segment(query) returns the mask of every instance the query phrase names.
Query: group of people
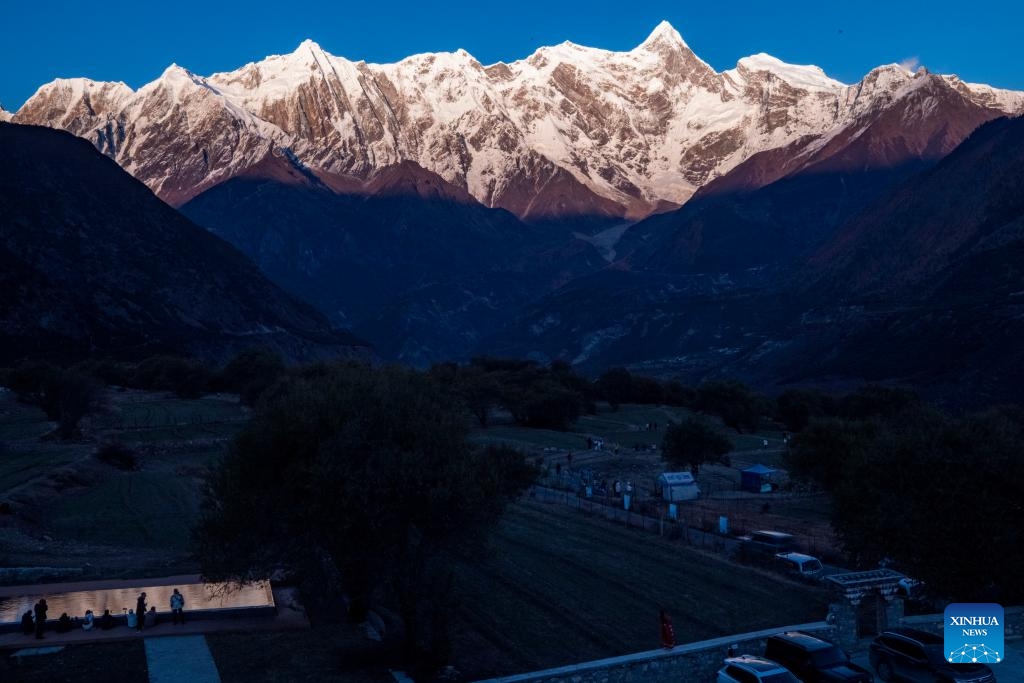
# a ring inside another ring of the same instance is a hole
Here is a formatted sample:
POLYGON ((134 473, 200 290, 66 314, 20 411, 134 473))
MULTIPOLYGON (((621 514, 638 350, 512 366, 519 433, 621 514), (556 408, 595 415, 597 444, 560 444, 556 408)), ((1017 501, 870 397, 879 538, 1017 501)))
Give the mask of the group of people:
MULTIPOLYGON (((31 610, 24 612, 21 621, 21 630, 26 635, 35 634, 35 639, 43 639, 46 627, 48 607, 45 598, 41 598, 31 610)), ((135 610, 127 609, 126 620, 128 627, 141 631, 147 626, 156 625, 157 614, 155 605, 147 609, 147 593, 141 592, 137 600, 135 610)), ((83 631, 90 631, 97 627, 101 630, 110 630, 118 623, 107 608, 97 620, 92 610, 87 610, 80 624, 83 631)), ((173 624, 184 624, 184 616, 183 612, 185 604, 184 596, 175 587, 169 601, 173 624)), ((57 621, 54 630, 59 633, 66 633, 71 631, 80 620, 72 619, 65 611, 57 621)))

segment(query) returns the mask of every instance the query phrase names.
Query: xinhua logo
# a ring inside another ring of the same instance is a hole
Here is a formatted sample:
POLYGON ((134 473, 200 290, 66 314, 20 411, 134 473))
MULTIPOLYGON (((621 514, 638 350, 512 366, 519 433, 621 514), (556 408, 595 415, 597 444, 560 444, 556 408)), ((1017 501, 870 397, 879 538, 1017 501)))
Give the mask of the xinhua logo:
POLYGON ((954 663, 983 663, 992 664, 1001 662, 1004 657, 1004 611, 1001 605, 993 603, 954 603, 946 607, 944 615, 944 644, 947 661, 954 663))

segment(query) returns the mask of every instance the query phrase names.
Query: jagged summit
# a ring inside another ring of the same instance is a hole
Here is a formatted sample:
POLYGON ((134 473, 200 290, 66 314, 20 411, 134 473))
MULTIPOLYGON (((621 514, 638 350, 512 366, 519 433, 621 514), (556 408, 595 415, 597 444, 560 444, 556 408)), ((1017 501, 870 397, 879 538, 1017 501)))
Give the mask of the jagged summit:
POLYGON ((666 20, 662 20, 654 29, 648 37, 639 45, 634 49, 641 50, 653 50, 663 46, 688 48, 688 46, 678 31, 666 20))
POLYGON ((295 52, 307 51, 316 52, 324 52, 323 48, 315 41, 309 38, 305 38, 296 49, 295 52))
MULTIPOLYGON (((719 73, 696 56, 671 24, 662 21, 639 46, 624 53, 566 43, 538 49, 526 59, 484 67, 466 50, 418 54, 390 64, 373 64, 330 55, 313 39, 304 39, 292 53, 271 56, 232 71, 201 77, 173 64, 159 79, 135 92, 121 84, 101 84, 86 80, 56 81, 42 88, 14 115, 14 121, 60 127, 90 139, 168 202, 181 203, 227 179, 257 168, 290 174, 283 166, 364 182, 390 165, 409 160, 488 206, 508 209, 523 218, 557 217, 587 212, 630 220, 685 203, 699 189, 755 155, 808 138, 832 139, 866 113, 889 106, 916 77, 898 65, 879 67, 857 84, 846 86, 814 66, 788 64, 763 52, 741 59, 733 69, 719 73)), ((946 80, 970 102, 1003 114, 1024 113, 1024 94, 946 80)))

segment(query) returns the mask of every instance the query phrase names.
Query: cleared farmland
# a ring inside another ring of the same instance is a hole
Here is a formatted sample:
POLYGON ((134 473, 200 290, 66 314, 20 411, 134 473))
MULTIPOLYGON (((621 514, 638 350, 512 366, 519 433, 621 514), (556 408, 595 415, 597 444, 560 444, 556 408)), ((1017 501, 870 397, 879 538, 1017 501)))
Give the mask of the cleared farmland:
POLYGON ((644 532, 621 526, 559 506, 526 501, 512 507, 494 534, 486 557, 459 566, 461 602, 456 657, 464 672, 474 677, 518 672, 658 648, 659 643, 659 608, 666 608, 674 620, 677 643, 685 643, 734 633, 820 620, 828 607, 824 591, 743 567, 644 532))

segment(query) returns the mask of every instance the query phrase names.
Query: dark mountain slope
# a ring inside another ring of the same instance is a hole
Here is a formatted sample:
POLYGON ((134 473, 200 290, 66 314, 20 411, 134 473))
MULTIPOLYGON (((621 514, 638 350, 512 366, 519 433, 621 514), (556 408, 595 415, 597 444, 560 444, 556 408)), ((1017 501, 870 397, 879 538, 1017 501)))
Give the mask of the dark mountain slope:
POLYGON ((86 142, 67 133, 44 128, 0 123, 0 334, 0 363, 27 354, 48 353, 69 358, 97 352, 134 355, 160 350, 189 351, 218 358, 255 343, 269 345, 296 359, 352 354, 362 344, 349 335, 332 331, 323 317, 274 286, 236 249, 187 220, 86 142))
POLYGON ((889 295, 905 298, 921 298, 928 289, 939 287, 944 277, 938 273, 975 254, 1024 237, 1024 118, 997 120, 982 127, 931 171, 921 174, 847 226, 810 259, 809 269, 816 288, 824 287, 838 295, 889 295))
POLYGON ((289 183, 253 178, 236 178, 216 186, 182 207, 183 213, 243 250, 275 283, 312 304, 334 321, 367 336, 382 356, 419 365, 459 357, 473 349, 483 335, 508 321, 521 306, 571 279, 605 265, 595 248, 563 231, 526 225, 504 210, 488 209, 437 176, 410 162, 388 168, 362 185, 342 185, 336 177, 289 183))
POLYGON ((685 275, 643 271, 598 274, 567 286, 528 309, 526 317, 491 341, 509 353, 562 354, 594 367, 625 363, 695 380, 713 374, 737 376, 767 388, 789 383, 842 384, 866 380, 906 382, 950 404, 973 405, 1024 399, 1024 231, 1024 118, 987 122, 936 166, 913 175, 838 228, 835 235, 806 261, 794 260, 785 268, 761 267, 685 275))
POLYGON ((859 374, 872 378, 904 377, 960 404, 1024 400, 1024 257, 1024 118, 996 120, 982 127, 935 168, 908 181, 899 190, 848 227, 814 257, 801 278, 801 297, 818 299, 816 317, 846 316, 845 336, 800 374, 859 374))

